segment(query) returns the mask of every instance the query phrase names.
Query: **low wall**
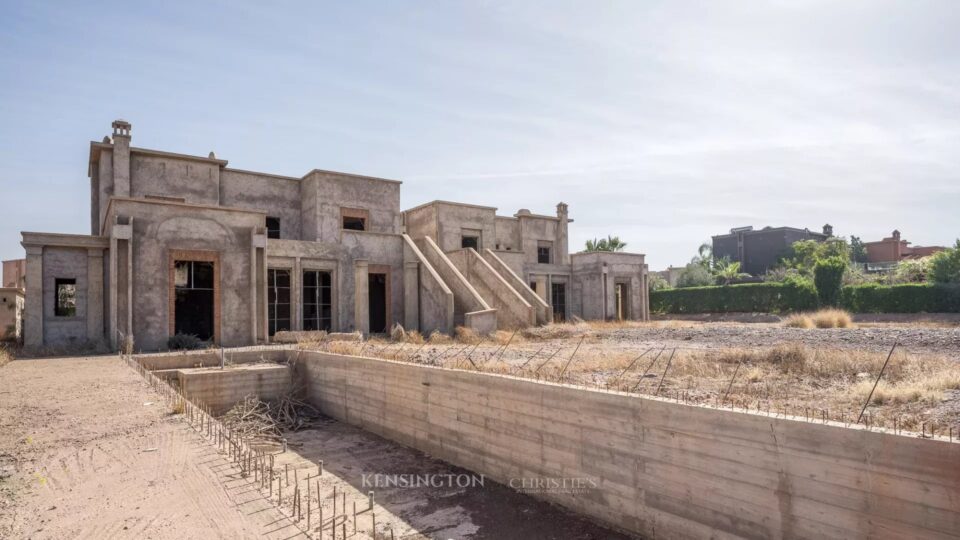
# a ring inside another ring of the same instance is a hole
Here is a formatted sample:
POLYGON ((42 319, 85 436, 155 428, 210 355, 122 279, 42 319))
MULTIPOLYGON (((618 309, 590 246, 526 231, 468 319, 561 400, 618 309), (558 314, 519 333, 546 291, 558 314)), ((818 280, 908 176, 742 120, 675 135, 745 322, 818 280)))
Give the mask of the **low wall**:
POLYGON ((488 374, 321 353, 304 353, 298 366, 311 401, 326 414, 514 487, 522 488, 521 479, 573 479, 586 490, 579 492, 550 489, 536 495, 610 525, 648 538, 949 538, 960 532, 960 444, 803 421, 682 404, 671 401, 488 374))
MULTIPOLYGON (((200 350, 198 351, 172 352, 136 355, 135 358, 144 368, 152 371, 189 368, 212 367, 219 367, 221 363, 220 350, 200 350)), ((260 362, 286 362, 288 350, 279 348, 270 349, 244 350, 224 350, 224 364, 244 364, 260 362)))
POLYGON ((292 387, 292 369, 286 365, 268 364, 256 364, 247 366, 234 367, 225 369, 193 368, 179 370, 178 379, 180 387, 189 400, 209 406, 215 416, 224 413, 251 394, 264 401, 275 400, 290 392, 292 387))

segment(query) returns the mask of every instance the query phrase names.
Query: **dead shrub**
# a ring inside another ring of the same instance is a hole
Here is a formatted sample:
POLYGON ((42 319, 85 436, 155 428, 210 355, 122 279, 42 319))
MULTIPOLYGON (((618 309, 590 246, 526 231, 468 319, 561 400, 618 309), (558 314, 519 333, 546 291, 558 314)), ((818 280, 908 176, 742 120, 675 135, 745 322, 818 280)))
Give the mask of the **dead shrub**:
POLYGON ((13 355, 10 351, 6 346, 0 346, 0 367, 2 367, 8 363, 13 359, 13 355))
POLYGON ((450 336, 437 330, 435 330, 430 336, 428 341, 431 344, 437 345, 442 344, 450 344, 454 342, 453 338, 450 336))
POLYGON ((398 324, 394 324, 390 331, 390 338, 395 341, 405 341, 406 333, 402 325, 398 324))
POLYGON ((816 312, 811 315, 814 323, 817 328, 850 328, 852 325, 852 319, 849 313, 845 311, 837 309, 824 309, 816 312))
POLYGON ((413 331, 406 332, 405 339, 406 343, 417 344, 422 344, 426 341, 422 334, 418 331, 415 330, 413 331))
POLYGON ((813 321, 807 314, 793 314, 784 321, 784 326, 791 328, 811 329, 815 326, 813 321))
POLYGON ((461 326, 455 328, 455 335, 456 341, 465 344, 475 344, 480 342, 481 338, 472 328, 461 326))

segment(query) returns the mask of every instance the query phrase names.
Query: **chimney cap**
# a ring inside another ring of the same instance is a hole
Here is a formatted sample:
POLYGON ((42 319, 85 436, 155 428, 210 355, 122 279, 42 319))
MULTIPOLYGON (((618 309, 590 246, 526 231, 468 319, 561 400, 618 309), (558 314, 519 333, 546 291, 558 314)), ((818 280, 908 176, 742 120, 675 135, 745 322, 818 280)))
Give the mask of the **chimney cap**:
POLYGON ((117 119, 112 122, 113 134, 115 136, 125 136, 129 137, 132 126, 128 121, 121 119, 117 119))

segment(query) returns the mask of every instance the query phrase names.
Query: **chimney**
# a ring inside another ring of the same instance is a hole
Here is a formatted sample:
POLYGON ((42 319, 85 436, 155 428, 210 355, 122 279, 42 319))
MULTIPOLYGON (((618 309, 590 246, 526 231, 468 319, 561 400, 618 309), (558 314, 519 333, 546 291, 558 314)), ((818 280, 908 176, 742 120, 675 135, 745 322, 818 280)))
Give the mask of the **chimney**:
POLYGON ((120 197, 130 197, 130 151, 131 131, 132 127, 130 123, 121 119, 117 119, 112 123, 113 133, 113 167, 114 195, 120 197))
POLYGON ((901 234, 899 230, 894 230, 892 233, 892 238, 897 241, 900 241, 901 237, 901 234))
POLYGON ((833 226, 828 223, 823 226, 822 230, 824 235, 831 237, 833 236, 833 226))
POLYGON ((555 262, 558 264, 569 264, 568 229, 568 204, 561 202, 557 204, 557 211, 558 223, 556 235, 555 252, 555 262))

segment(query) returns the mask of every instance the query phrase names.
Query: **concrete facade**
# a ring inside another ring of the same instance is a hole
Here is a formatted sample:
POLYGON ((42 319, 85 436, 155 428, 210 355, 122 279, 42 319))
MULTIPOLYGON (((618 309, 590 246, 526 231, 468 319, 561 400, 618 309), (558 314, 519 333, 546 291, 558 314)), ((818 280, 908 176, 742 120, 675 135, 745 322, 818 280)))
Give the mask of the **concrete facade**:
POLYGON ((518 490, 534 488, 534 495, 644 538, 836 538, 908 538, 953 539, 960 530, 960 467, 960 444, 941 437, 936 440, 790 417, 683 404, 675 401, 474 372, 316 352, 303 353, 297 366, 311 402, 327 415, 467 469, 518 490), (553 489, 536 489, 555 481, 553 489))
POLYGON ((237 346, 269 342, 276 331, 385 332, 398 323, 411 330, 451 332, 460 324, 482 333, 576 317, 646 318, 644 255, 594 254, 576 265, 568 250, 568 207, 560 202, 556 216, 535 215, 524 209, 511 217, 497 216, 495 208, 438 201, 400 212, 400 181, 313 169, 301 178, 233 169, 211 152, 207 158, 133 147, 130 123, 115 120, 112 135, 89 145, 90 235, 22 232, 26 258, 21 275, 26 288, 24 337, 27 348, 131 345, 138 350, 160 350, 176 333, 192 333, 219 345, 237 346), (611 310, 602 275, 614 264, 629 296, 620 303, 629 309, 611 310))

